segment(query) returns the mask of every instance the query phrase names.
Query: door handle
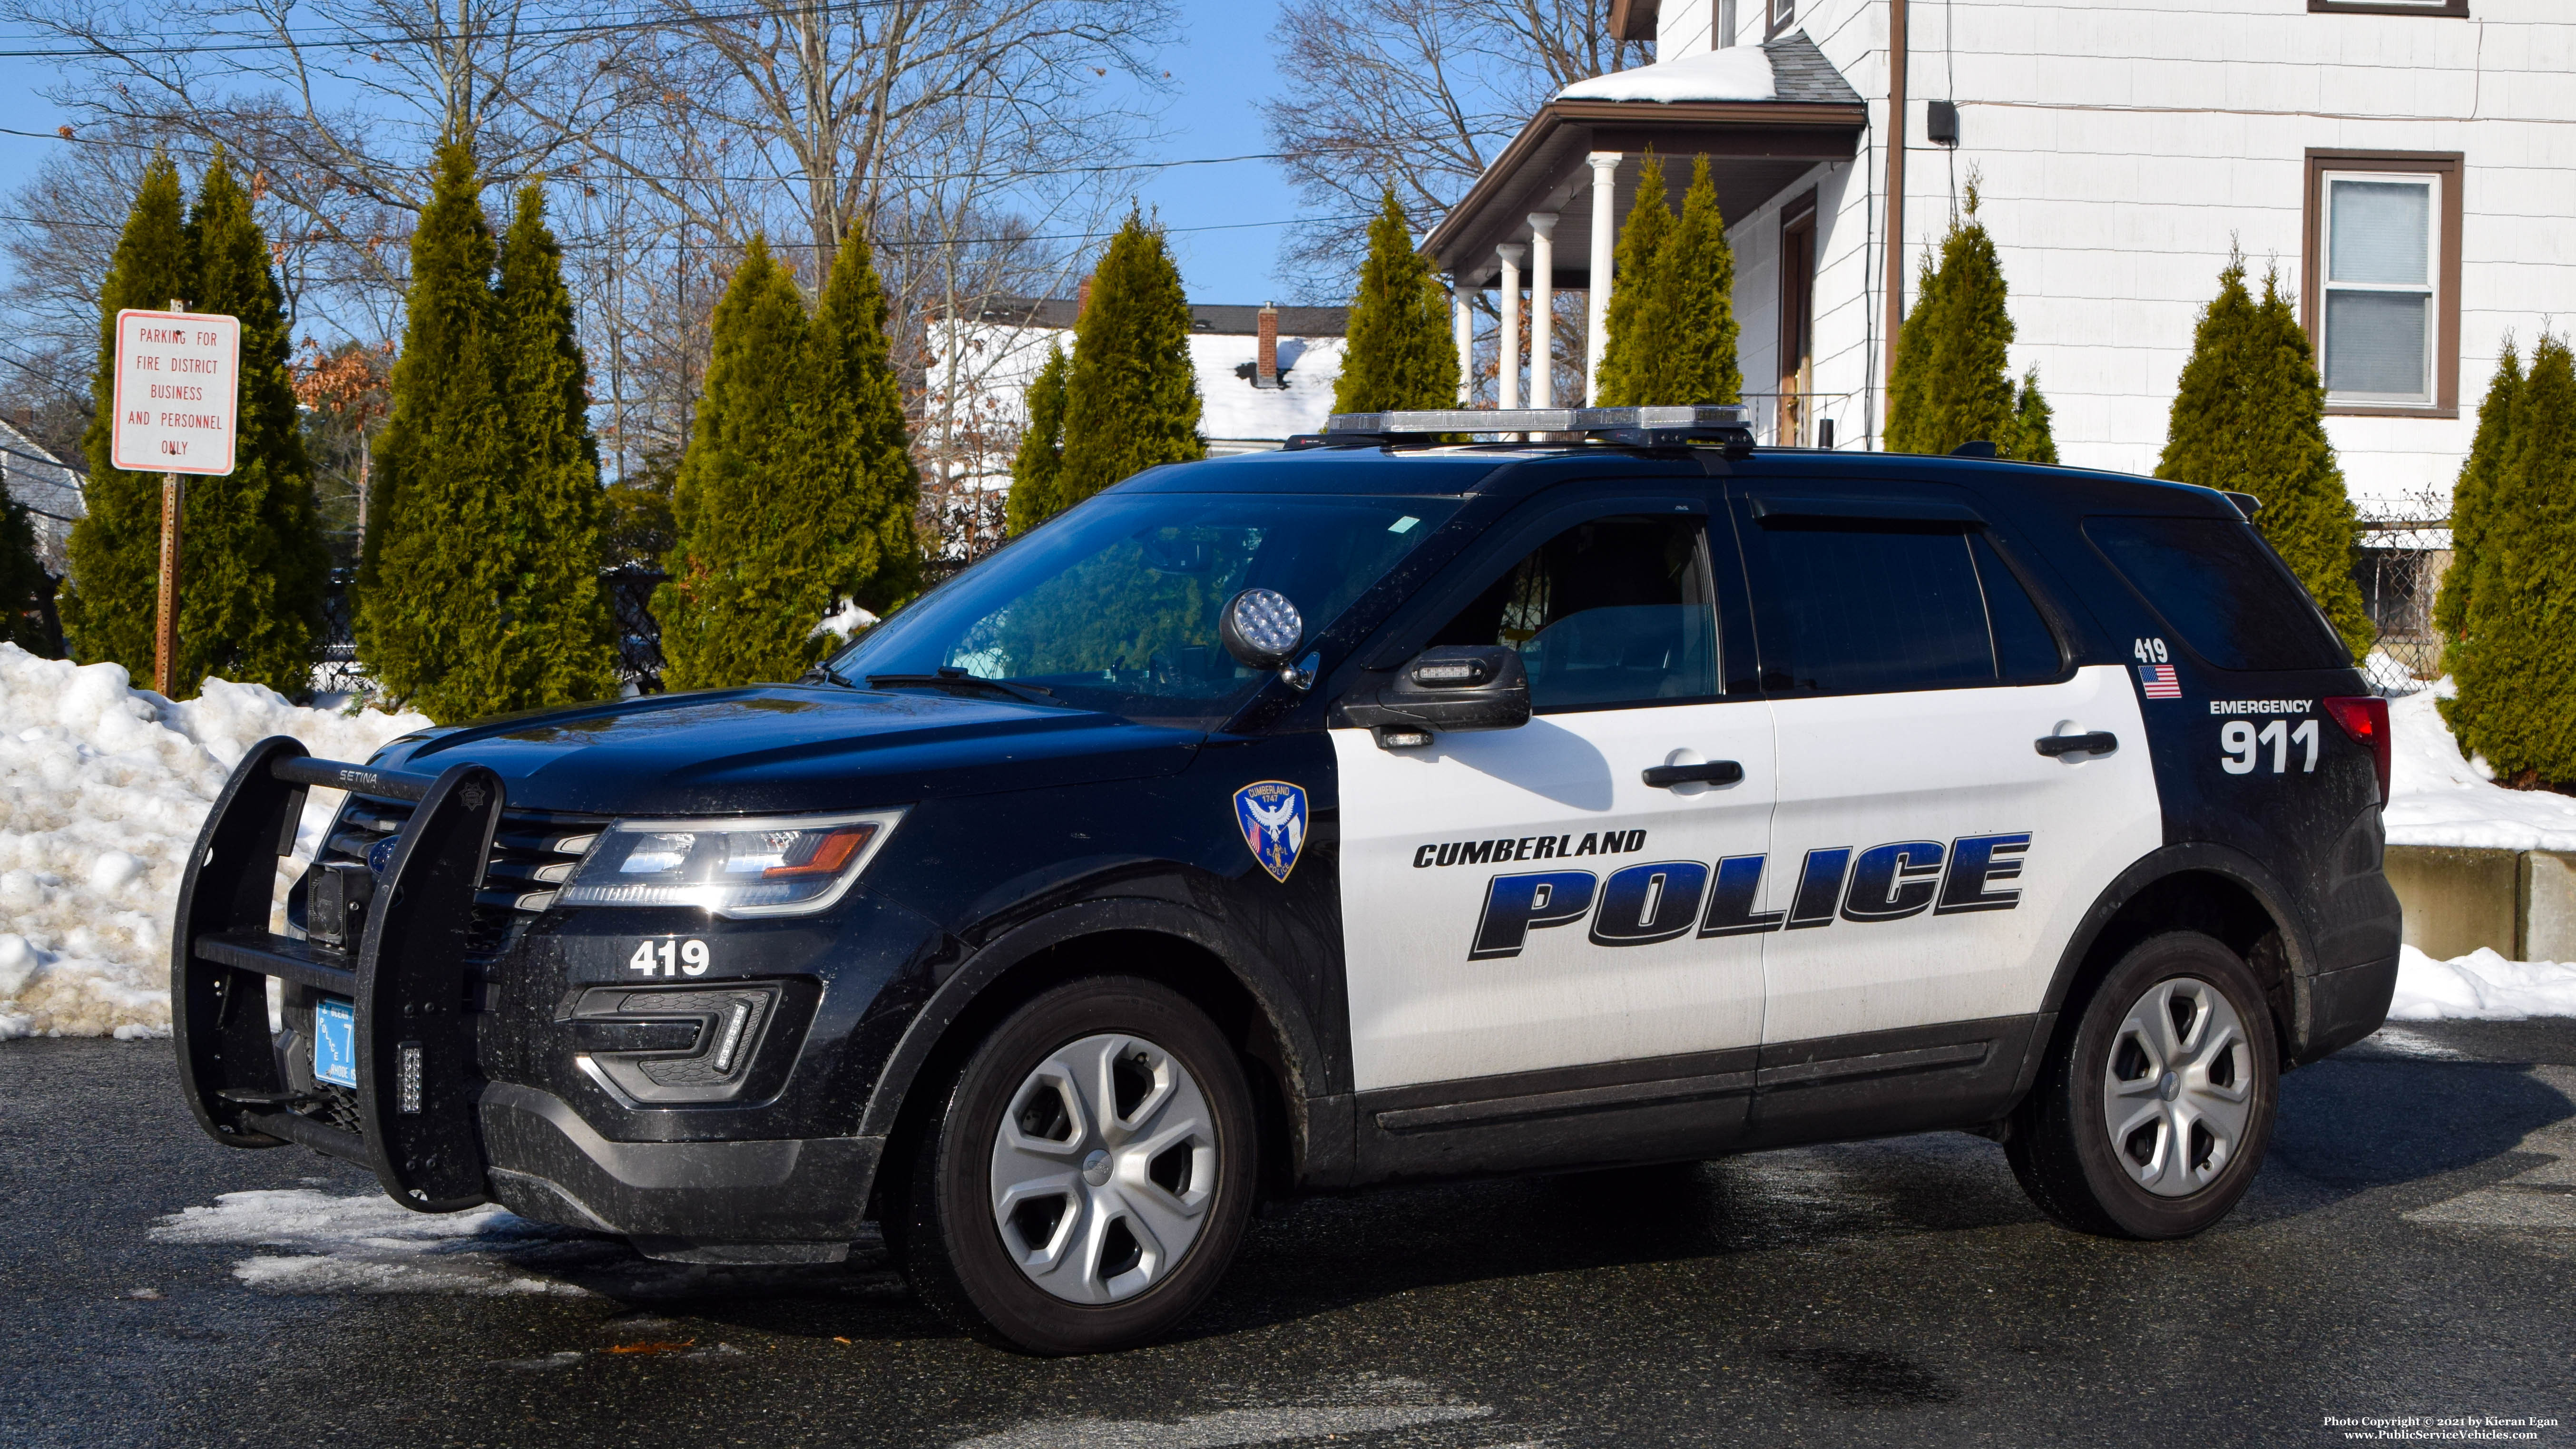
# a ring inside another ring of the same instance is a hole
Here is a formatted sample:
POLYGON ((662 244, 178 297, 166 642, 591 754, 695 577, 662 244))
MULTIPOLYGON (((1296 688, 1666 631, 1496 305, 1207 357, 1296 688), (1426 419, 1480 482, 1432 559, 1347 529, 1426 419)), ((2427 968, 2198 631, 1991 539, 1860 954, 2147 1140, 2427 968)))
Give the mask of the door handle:
POLYGON ((1744 777, 1743 767, 1736 761, 1712 761, 1703 763, 1663 765, 1644 768, 1642 775, 1643 782, 1650 787, 1668 788, 1688 783, 1727 785, 1740 782, 1744 777))
POLYGON ((2035 741, 2035 749, 2041 756, 2058 757, 2074 753, 2111 754, 2119 747, 2116 735, 2106 730, 2080 734, 2044 736, 2035 741))

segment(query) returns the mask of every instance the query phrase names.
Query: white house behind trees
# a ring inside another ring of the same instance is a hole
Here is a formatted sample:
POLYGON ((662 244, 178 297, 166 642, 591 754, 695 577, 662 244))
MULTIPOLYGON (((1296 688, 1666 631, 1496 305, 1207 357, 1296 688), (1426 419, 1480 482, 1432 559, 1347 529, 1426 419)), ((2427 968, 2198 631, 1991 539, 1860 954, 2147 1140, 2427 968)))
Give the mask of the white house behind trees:
MULTIPOLYGON (((2256 276, 2277 264, 2316 343, 2329 390, 2329 432, 2366 520, 2440 521, 2502 341, 2576 320, 2576 7, 2567 0, 1987 0, 1615 0, 1609 23, 1627 38, 1656 41, 1656 64, 1572 85, 1541 109, 1424 244, 1461 288, 1589 289, 1589 359, 1596 361, 1613 222, 1626 217, 1644 148, 1663 154, 1676 203, 1693 155, 1710 155, 1734 251, 1744 384, 1766 440, 1868 448, 1882 437, 1894 328, 1926 247, 1936 246, 1973 177, 2011 289, 2014 371, 2037 364, 2065 462, 2146 473, 2155 465, 2196 318, 2233 248, 2256 276)), ((1504 400, 1531 403, 1546 374, 1502 373, 1504 400)), ((1532 296, 1532 329, 1547 325, 1546 297, 1532 296)), ((2447 546, 2431 532, 2394 542, 2447 546)), ((1458 310, 1463 350, 1473 314, 1458 310)))

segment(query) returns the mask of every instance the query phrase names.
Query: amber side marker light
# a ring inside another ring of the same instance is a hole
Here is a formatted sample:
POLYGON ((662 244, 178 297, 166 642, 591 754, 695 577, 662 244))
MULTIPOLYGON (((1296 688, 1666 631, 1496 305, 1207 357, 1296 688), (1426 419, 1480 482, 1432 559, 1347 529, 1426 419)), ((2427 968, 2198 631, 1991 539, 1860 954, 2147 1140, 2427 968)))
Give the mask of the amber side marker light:
POLYGON ((2380 803, 2384 806, 2390 798, 2392 771, 2392 747, 2389 705, 2385 697, 2328 697, 2321 702, 2325 711, 2348 736, 2371 751, 2377 779, 2380 803))

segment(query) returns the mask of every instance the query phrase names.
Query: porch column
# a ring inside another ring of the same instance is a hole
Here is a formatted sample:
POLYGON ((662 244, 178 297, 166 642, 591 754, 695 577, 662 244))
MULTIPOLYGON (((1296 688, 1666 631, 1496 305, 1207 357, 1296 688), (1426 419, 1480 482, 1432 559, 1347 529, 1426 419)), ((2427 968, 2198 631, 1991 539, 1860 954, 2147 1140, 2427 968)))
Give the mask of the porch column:
POLYGON ((1463 273, 1453 274, 1452 288, 1454 341, 1457 355, 1459 381, 1457 400, 1462 407, 1472 400, 1473 313, 1468 282, 1463 273))
POLYGON ((1606 320, 1609 297, 1613 282, 1613 254, 1615 246, 1615 174, 1624 152, 1593 152, 1587 158, 1592 171, 1589 277, 1587 298, 1586 405, 1599 406, 1599 374, 1606 342, 1606 320))
POLYGON ((1507 243, 1495 247, 1500 266, 1500 313, 1498 406, 1505 409, 1520 408, 1520 339, 1519 312, 1522 259, 1528 249, 1523 244, 1507 243))
POLYGON ((1553 407, 1552 328, 1554 259, 1553 254, 1553 229, 1559 219, 1557 213, 1530 213, 1527 219, 1531 228, 1531 284, 1532 312, 1530 360, 1530 407, 1541 408, 1553 407))

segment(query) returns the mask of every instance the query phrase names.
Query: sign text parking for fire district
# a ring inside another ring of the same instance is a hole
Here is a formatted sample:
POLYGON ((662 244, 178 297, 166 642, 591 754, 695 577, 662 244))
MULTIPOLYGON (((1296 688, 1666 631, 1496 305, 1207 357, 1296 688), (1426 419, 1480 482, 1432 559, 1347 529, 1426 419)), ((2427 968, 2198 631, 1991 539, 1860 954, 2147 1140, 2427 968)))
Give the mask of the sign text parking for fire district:
POLYGON ((240 328, 237 319, 224 315, 126 309, 117 314, 113 459, 116 468, 135 472, 222 475, 234 470, 240 328))

